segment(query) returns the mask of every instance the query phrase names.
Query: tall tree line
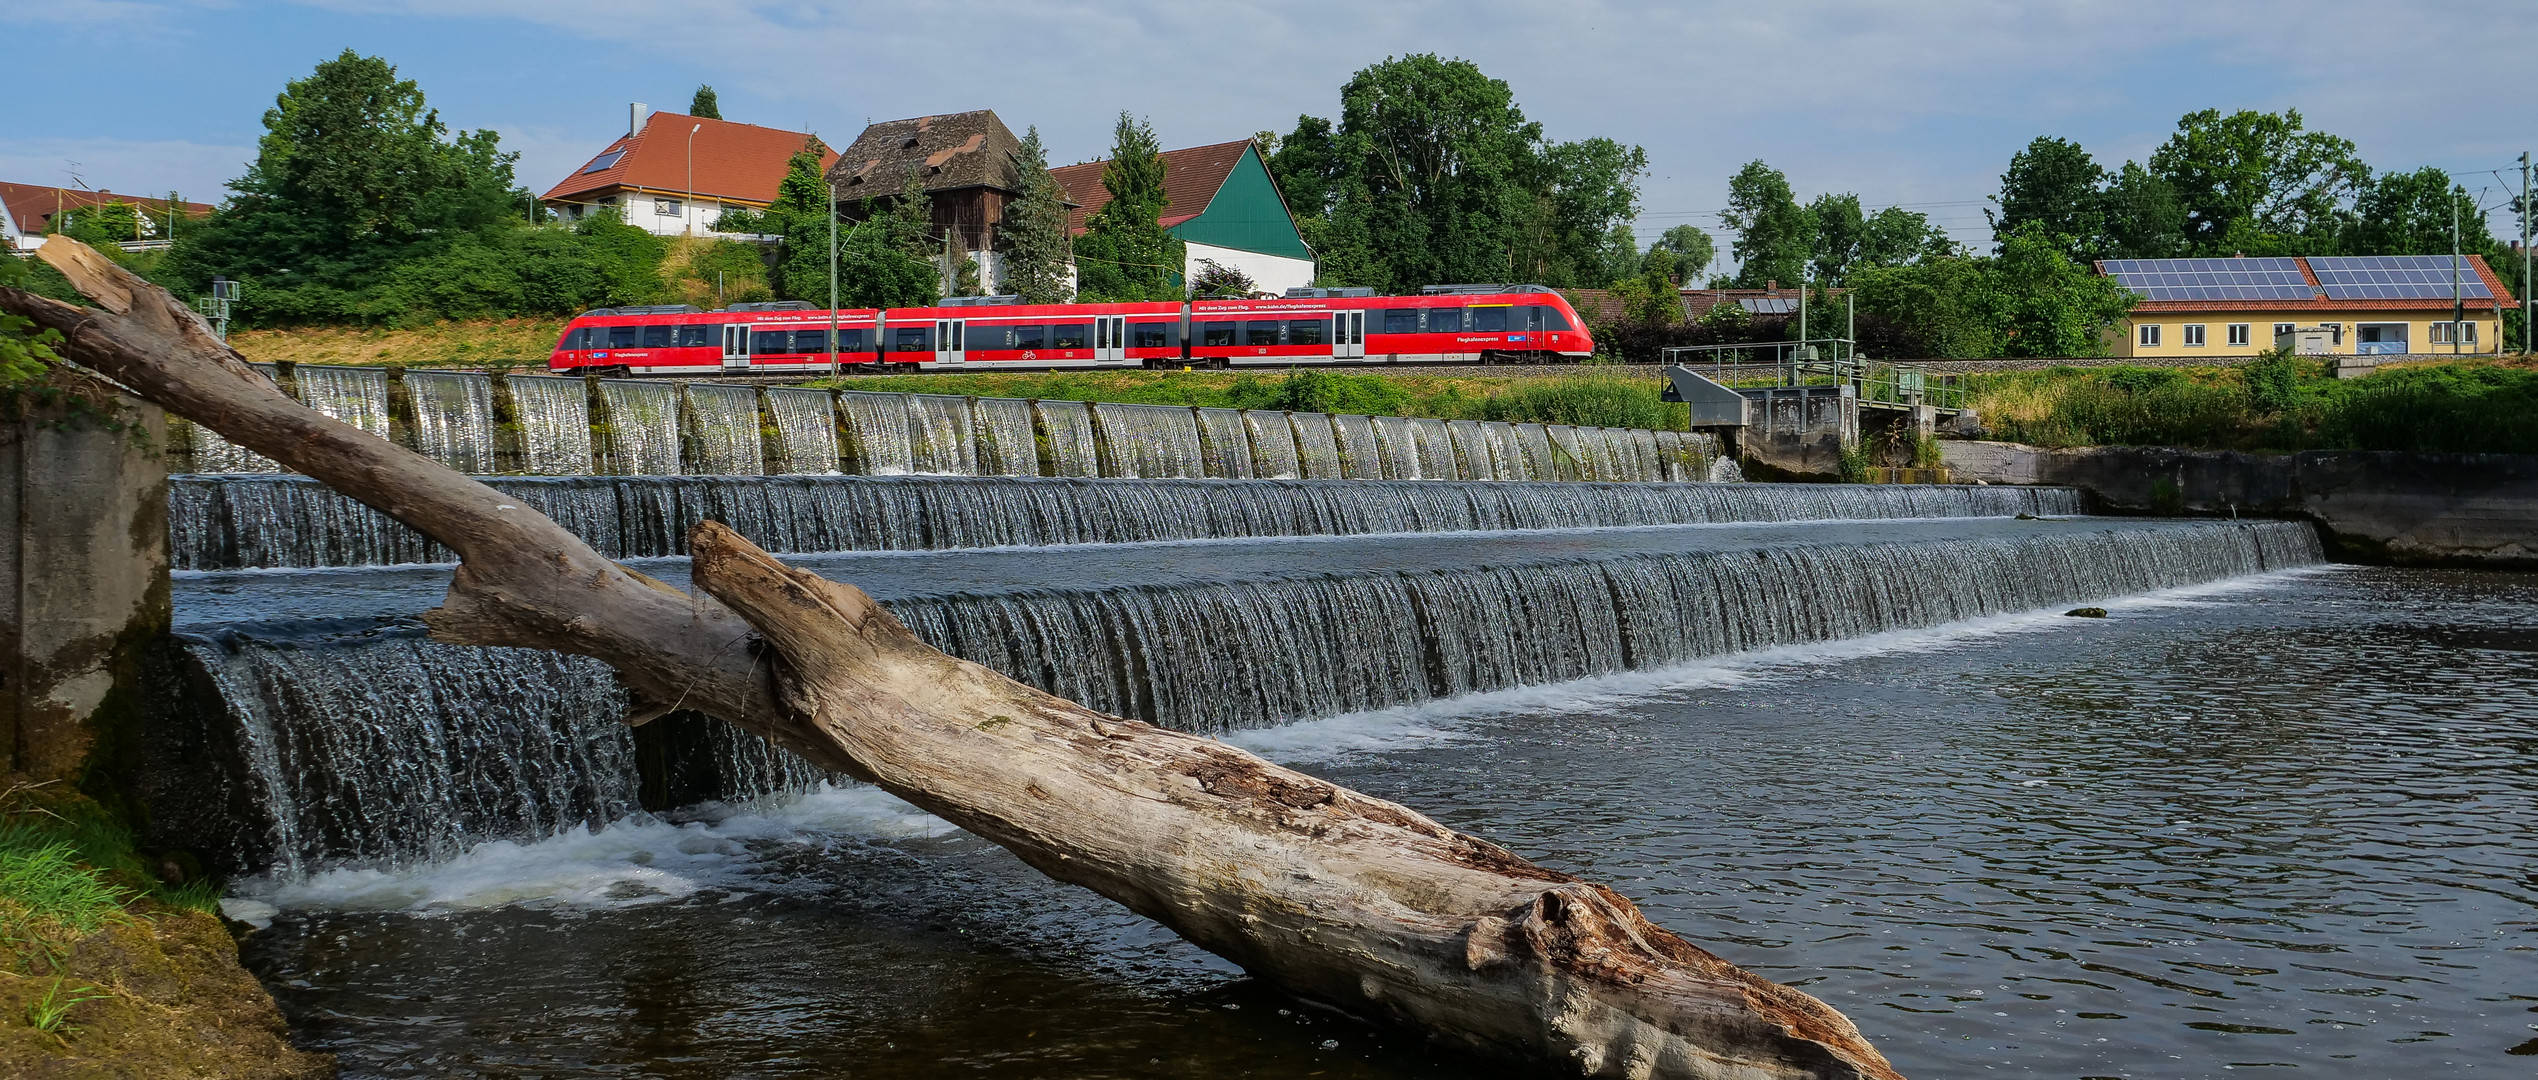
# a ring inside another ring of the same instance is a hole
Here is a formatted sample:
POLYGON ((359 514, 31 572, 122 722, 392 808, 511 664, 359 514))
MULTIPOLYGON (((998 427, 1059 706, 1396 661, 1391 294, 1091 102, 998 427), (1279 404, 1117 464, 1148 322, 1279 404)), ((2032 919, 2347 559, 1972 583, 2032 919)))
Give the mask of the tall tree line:
POLYGON ((1523 281, 1559 287, 1605 285, 1614 278, 1613 230, 1638 215, 1638 182, 1648 167, 1644 150, 1603 137, 1556 143, 1524 114, 1507 82, 1489 77, 1469 61, 1414 53, 1359 70, 1341 89, 1338 120, 1302 115, 1288 134, 1275 138, 1269 165, 1327 281, 1405 293, 1430 284, 1523 281))

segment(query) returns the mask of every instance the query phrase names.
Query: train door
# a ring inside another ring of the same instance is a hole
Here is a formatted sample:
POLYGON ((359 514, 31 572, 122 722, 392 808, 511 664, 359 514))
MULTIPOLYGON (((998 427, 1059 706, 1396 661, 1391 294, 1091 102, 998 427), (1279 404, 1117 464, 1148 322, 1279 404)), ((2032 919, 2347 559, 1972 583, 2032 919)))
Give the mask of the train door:
POLYGON ((744 369, 749 366, 750 328, 749 324, 723 324, 722 329, 722 366, 728 369, 744 369))
POLYGON ((938 364, 958 364, 965 361, 964 320, 936 320, 934 361, 938 364))
POLYGON ((1366 357, 1365 338, 1365 326, 1366 310, 1360 309, 1334 311, 1333 354, 1335 358, 1362 358, 1366 357))
POLYGON ((1121 363, 1126 361, 1126 316, 1096 316, 1094 323, 1095 360, 1099 363, 1121 363))

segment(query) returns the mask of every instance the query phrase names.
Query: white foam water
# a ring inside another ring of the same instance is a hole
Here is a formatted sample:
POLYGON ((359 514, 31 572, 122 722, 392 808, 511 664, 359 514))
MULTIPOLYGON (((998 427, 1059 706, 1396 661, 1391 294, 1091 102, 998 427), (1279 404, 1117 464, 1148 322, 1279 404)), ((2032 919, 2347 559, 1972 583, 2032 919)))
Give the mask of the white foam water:
MULTIPOLYGON (((2076 605, 2057 605, 1832 641, 1797 644, 1711 657, 1658 669, 1623 672, 1547 684, 1523 686, 1220 734, 1218 739, 1288 765, 1337 761, 1363 754, 1413 750, 1477 738, 1470 726, 1480 721, 1525 715, 1607 708, 1686 690, 1763 683, 1802 676, 1809 669, 1866 657, 1925 652, 2007 634, 2085 631, 2100 620, 2074 619, 2064 613, 2076 605)), ((2345 572, 2350 566, 2314 565, 2256 573, 2097 601, 2109 620, 2208 605, 2224 598, 2304 576, 2345 572)))
POLYGON ((844 838, 894 840, 954 834, 955 827, 873 787, 822 785, 806 792, 771 797, 748 804, 692 807, 680 823, 639 814, 597 828, 576 827, 537 842, 490 841, 450 859, 398 869, 342 867, 294 877, 268 876, 238 881, 221 905, 229 917, 260 925, 284 910, 340 910, 433 913, 520 905, 584 909, 645 905, 689 897, 705 890, 748 891, 765 860, 787 847, 816 846, 844 838))

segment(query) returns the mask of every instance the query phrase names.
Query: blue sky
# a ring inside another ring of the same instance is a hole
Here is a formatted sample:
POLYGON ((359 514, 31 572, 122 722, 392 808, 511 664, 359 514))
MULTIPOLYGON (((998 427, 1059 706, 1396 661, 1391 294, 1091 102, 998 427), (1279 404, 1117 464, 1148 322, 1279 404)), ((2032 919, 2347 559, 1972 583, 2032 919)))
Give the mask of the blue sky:
POLYGON ((2312 127, 2350 137, 2378 169, 2441 165, 2497 203, 2517 155, 2538 140, 2529 109, 2504 88, 2538 45, 2538 8, 2496 0, 2247 2, 1663 3, 1341 2, 1034 2, 756 3, 739 0, 316 0, 306 3, 0 0, 0 33, 14 62, 0 143, 0 180, 65 184, 74 170, 93 188, 211 196, 251 158, 263 111, 284 82, 347 47, 385 57, 417 81, 453 127, 498 129, 531 187, 550 185, 621 130, 629 100, 682 110, 697 83, 715 84, 728 119, 816 131, 842 145, 869 120, 992 107, 1015 129, 1038 124, 1059 163, 1100 158, 1121 108, 1149 117, 1168 147, 1218 142, 1336 112, 1338 87, 1358 68, 1391 55, 1427 51, 1469 59, 1513 86, 1519 103, 1557 139, 1604 135, 1648 149, 1641 235, 1688 222, 1716 231, 1727 175, 1756 157, 1785 170, 1801 195, 1855 190, 1868 205, 1919 208, 1968 242, 1988 238, 1981 211, 2010 155, 2039 133, 2078 139, 2107 164, 2145 156, 2190 109, 2300 109, 2312 127))

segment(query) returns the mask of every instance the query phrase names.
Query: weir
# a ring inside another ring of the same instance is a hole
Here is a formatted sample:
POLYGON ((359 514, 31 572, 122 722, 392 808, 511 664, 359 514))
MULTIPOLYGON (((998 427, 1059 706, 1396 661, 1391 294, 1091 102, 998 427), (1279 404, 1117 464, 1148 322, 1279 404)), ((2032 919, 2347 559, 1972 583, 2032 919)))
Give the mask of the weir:
MULTIPOLYGON (((806 569, 863 585, 930 643, 1096 708, 1197 732, 1224 732, 1469 693, 1671 665, 1736 651, 1831 640, 2132 593, 2318 561, 2316 535, 2301 524, 1935 519, 1355 537, 800 557, 806 569)), ((428 861, 487 838, 541 836, 579 821, 602 822, 642 803, 641 741, 648 736, 689 745, 677 772, 687 797, 743 798, 818 780, 818 774, 754 739, 702 721, 664 720, 651 736, 622 727, 623 701, 599 663, 531 651, 446 647, 424 640, 411 616, 436 602, 447 573, 418 569, 178 575, 179 646, 165 677, 183 706, 153 722, 168 775, 186 777, 156 800, 158 841, 212 853, 226 865, 303 871, 326 864, 428 861), (204 761, 216 763, 219 783, 203 786, 204 761)), ((663 560, 643 569, 678 584, 685 564, 663 560)))
MULTIPOLYGON (((603 554, 624 559, 685 554, 686 532, 700 520, 725 521, 771 550, 790 552, 909 550, 1287 536, 1601 527, 1760 521, 2071 515, 2083 512, 2083 499, 2072 489, 1957 486, 1771 484, 1595 484, 1438 482, 1145 480, 825 476, 494 478, 487 483, 565 525, 603 554)), ((169 487, 173 566, 181 571, 447 562, 452 554, 383 515, 301 476, 177 476, 169 487)))

